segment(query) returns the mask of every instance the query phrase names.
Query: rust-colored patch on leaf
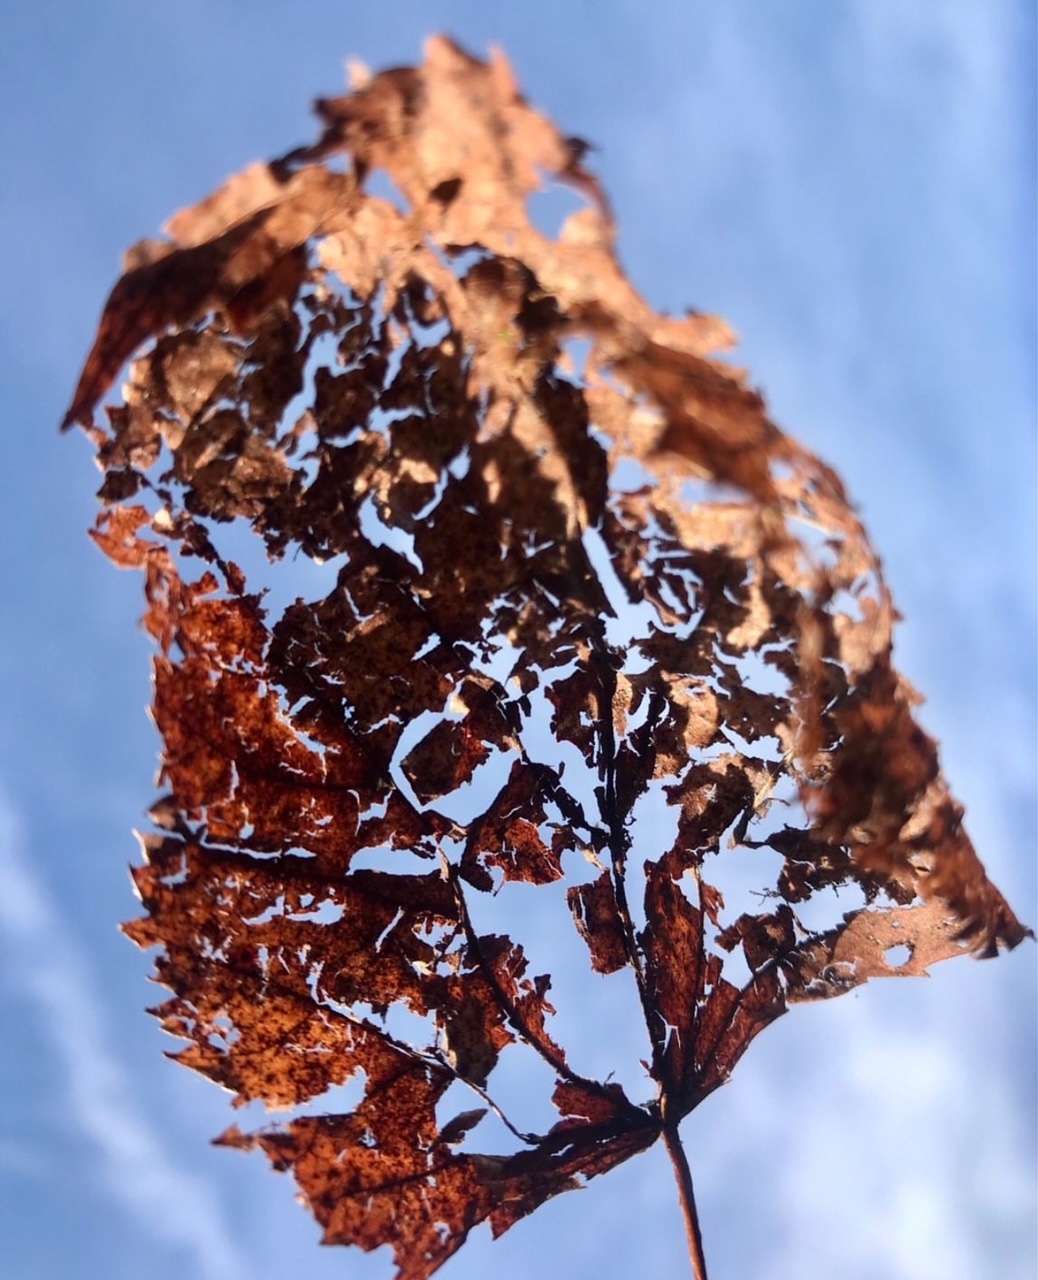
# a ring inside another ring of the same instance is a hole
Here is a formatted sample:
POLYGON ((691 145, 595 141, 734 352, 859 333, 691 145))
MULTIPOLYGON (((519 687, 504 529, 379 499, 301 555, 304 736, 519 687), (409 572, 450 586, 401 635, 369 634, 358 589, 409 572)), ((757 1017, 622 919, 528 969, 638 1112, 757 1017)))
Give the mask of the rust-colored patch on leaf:
POLYGON ((84 424, 98 448, 103 509, 91 536, 116 565, 144 573, 147 630, 155 643, 153 716, 163 741, 161 786, 134 880, 146 914, 124 928, 140 947, 157 947, 156 978, 170 994, 153 1012, 185 1044, 176 1057, 246 1101, 290 1111, 338 1086, 356 1091, 354 1109, 219 1139, 292 1172, 328 1243, 391 1248, 400 1280, 430 1277, 483 1221, 496 1236, 544 1202, 665 1139, 692 1224, 690 1181, 675 1155, 678 1122, 731 1074, 752 1039, 791 1004, 841 994, 873 977, 923 974, 936 960, 1015 947, 1029 933, 984 873, 914 710, 918 697, 892 667, 893 605, 875 554, 838 477, 770 420, 762 396, 715 353, 732 339, 721 320, 657 315, 619 268, 610 209, 583 152, 523 99, 503 55, 481 63, 441 37, 420 66, 366 77, 354 93, 319 102, 320 140, 242 174, 168 224, 169 240, 138 245, 110 297, 64 424, 84 424), (644 1099, 584 1074, 546 968, 568 963, 594 983, 624 983, 646 1038, 644 1099), (528 1057, 561 1119, 532 1133, 497 1066, 518 1054, 528 1057), (530 219, 530 200, 547 181, 567 184, 587 201, 552 238, 530 219), (230 551, 250 529, 271 561, 270 580, 251 589, 230 551), (122 402, 93 415, 130 359, 122 402))

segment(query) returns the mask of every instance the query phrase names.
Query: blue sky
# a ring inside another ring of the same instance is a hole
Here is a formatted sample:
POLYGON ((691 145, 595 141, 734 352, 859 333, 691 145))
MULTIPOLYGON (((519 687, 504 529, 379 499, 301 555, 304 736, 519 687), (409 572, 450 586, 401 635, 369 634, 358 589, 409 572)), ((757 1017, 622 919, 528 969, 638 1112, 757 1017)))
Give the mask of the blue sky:
MULTIPOLYGON (((315 1226, 264 1162, 207 1145, 232 1119, 226 1095, 161 1057, 172 1045, 142 1011, 159 993, 145 982, 150 963, 115 932, 136 911, 125 869, 136 853, 129 831, 151 798, 157 743, 146 718, 149 647, 136 629, 140 583, 111 569, 87 539, 97 480, 85 441, 55 432, 123 249, 253 159, 271 157, 312 136, 309 100, 341 90, 347 55, 378 67, 417 60, 426 33, 447 30, 478 53, 502 44, 532 102, 601 149, 593 157, 619 213, 621 255, 633 279, 657 308, 718 311, 743 337, 739 353, 781 424, 839 468, 864 512, 906 620, 899 630, 900 665, 929 698, 923 713, 990 873, 1025 918, 1036 922, 1034 7, 1004 0, 676 3, 350 3, 183 0, 176 6, 103 0, 69 7, 9 0, 0 63, 4 296, 0 341, 8 464, 3 510, 0 769, 0 1083, 6 1103, 0 1134, 5 1271, 19 1280, 196 1276, 206 1280, 388 1276, 388 1258, 317 1249, 315 1226)), ((875 983, 844 999, 796 1009, 755 1042, 732 1080, 685 1125, 714 1279, 1027 1280, 1035 1275, 1035 950, 1028 946, 1000 962, 944 964, 929 981, 875 983)), ((683 1266, 681 1225, 664 1155, 654 1150, 577 1194, 557 1199, 495 1244, 477 1232, 444 1275, 672 1277, 683 1266)))

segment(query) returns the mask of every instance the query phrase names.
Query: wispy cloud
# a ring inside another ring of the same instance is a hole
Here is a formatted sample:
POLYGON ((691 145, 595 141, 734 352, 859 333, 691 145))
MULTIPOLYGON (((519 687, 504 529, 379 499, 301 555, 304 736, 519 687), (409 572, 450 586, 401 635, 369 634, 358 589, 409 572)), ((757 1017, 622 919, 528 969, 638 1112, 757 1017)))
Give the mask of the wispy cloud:
MULTIPOLYGON (((840 1275, 846 1280, 980 1280, 984 1277, 1019 1280, 1032 1275, 1035 1175, 1029 1134, 1023 1133, 1007 1068, 989 1057, 987 1027, 956 994, 964 985, 935 975, 931 982, 897 990, 872 983, 854 999, 844 998, 814 1009, 795 1009, 740 1066, 741 1076, 706 1118, 701 1186, 708 1199, 720 1185, 744 1184, 761 1245, 752 1272, 763 1280, 840 1275), (978 1024, 969 1042, 959 1033, 964 1020, 978 1024)), ((1008 1014, 1003 1008, 991 1011, 995 1024, 1008 1014)))
POLYGON ((64 1067, 70 1111, 82 1134, 97 1146, 104 1181, 118 1207, 131 1218, 142 1233, 194 1256, 191 1274, 210 1280, 238 1280, 248 1274, 209 1187, 197 1176, 178 1167, 134 1099, 134 1090, 125 1070, 108 1049, 108 1018, 91 976, 89 961, 72 942, 70 926, 24 857, 24 835, 17 815, 0 797, 0 935, 15 954, 32 957, 31 963, 5 964, 5 980, 33 1005, 57 1061, 64 1067))
POLYGON ((1019 1191, 1027 1182, 1023 1169, 994 1167, 986 1157, 1003 1132, 988 1136, 972 1102, 968 1065, 950 1055, 939 1033, 922 1037, 909 1029, 898 1035, 861 1013, 847 1027, 848 1034, 826 1067, 832 1077, 812 1122, 791 1145, 791 1169, 783 1194, 788 1247, 813 1237, 817 1249, 835 1248, 833 1262, 846 1267, 848 1258, 859 1258, 862 1276, 904 1276, 919 1280, 966 1280, 987 1274, 986 1227, 1019 1225, 1019 1191), (816 1228, 818 1219, 838 1219, 858 1237, 836 1241, 816 1228), (847 1204, 869 1204, 872 1213, 848 1215, 840 1210, 847 1204), (978 1165, 995 1179, 986 1189, 976 1185, 978 1165), (878 1124, 888 1137, 882 1144, 871 1141, 868 1130, 878 1124), (1000 1217, 1000 1206, 1008 1212, 1009 1224, 984 1220, 1000 1217), (833 1136, 842 1132, 847 1140, 834 1149, 833 1136))

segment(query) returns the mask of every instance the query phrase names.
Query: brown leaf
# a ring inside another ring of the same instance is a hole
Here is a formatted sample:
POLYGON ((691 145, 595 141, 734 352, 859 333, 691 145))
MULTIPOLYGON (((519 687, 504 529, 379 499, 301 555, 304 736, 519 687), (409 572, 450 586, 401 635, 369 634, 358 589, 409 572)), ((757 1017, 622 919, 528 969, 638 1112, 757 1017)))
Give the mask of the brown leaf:
POLYGON ((557 776, 545 766, 525 764, 515 761, 508 782, 484 814, 474 824, 462 861, 463 874, 482 885, 487 868, 493 867, 502 871, 506 879, 544 885, 558 879, 563 875, 559 856, 540 836, 539 827, 547 821, 546 804, 554 801, 559 788, 557 776))
MULTIPOLYGON (((745 375, 713 356, 733 340, 722 320, 657 315, 620 269, 610 208, 578 140, 566 137, 524 100, 501 53, 484 63, 436 37, 422 65, 361 78, 354 93, 317 102, 322 136, 268 165, 254 165, 169 223, 169 239, 137 245, 109 299, 63 426, 87 426, 104 476, 93 539, 116 565, 144 573, 145 629, 155 643, 153 719, 162 738, 161 787, 134 880, 145 914, 124 929, 140 947, 156 948, 155 978, 169 993, 154 1013, 183 1046, 176 1057, 246 1101, 291 1111, 343 1085, 360 1099, 345 1115, 293 1115, 281 1128, 220 1138, 292 1172, 328 1243, 392 1248, 400 1280, 430 1277, 483 1221, 496 1236, 551 1197, 607 1171, 663 1137, 674 1159, 678 1122, 730 1076, 753 1037, 794 1003, 841 994, 873 977, 923 974, 937 959, 1014 947, 1029 933, 984 873, 915 711, 919 698, 891 665, 895 609, 874 550, 838 476, 776 427, 745 375), (540 952, 573 941, 573 925, 597 974, 630 969, 631 1015, 647 1032, 652 1097, 633 1102, 615 1082, 582 1076, 540 952), (546 1134, 530 1133, 499 1099, 502 1060, 533 1087, 544 1080, 559 1118, 546 1134), (530 220, 530 198, 548 182, 566 183, 586 202, 552 239, 530 220), (461 1150, 490 1111, 496 1151, 461 1150), (123 403, 93 414, 128 361, 123 403), (250 591, 241 564, 270 562, 269 579, 250 591), (246 561, 241 543, 250 529, 265 554, 246 561)), ((695 1255, 692 1197, 675 1161, 695 1255)))
POLYGON ((623 927, 616 903, 612 880, 608 872, 603 872, 594 882, 574 886, 567 891, 567 899, 578 931, 588 946, 591 956, 592 967, 597 973, 610 974, 622 968, 629 962, 623 927))

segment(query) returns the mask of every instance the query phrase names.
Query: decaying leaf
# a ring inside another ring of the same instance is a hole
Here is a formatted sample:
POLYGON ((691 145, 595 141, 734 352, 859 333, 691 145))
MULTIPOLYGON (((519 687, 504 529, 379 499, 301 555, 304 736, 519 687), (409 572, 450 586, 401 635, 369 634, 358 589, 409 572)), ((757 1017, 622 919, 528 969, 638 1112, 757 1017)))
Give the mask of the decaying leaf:
POLYGON ((104 508, 92 536, 116 564, 144 571, 164 788, 134 878, 146 915, 125 930, 142 947, 159 947, 156 978, 170 993, 154 1013, 185 1045, 177 1058, 247 1100, 289 1110, 340 1087, 354 1090, 354 1109, 220 1138, 292 1172, 330 1243, 390 1248, 403 1280, 430 1276, 484 1220, 496 1235, 543 1202, 664 1139, 674 1153, 679 1120, 727 1079, 753 1037, 794 1002, 836 995, 877 976, 919 974, 944 957, 1015 947, 1028 932, 986 877, 939 771, 936 746, 912 718, 917 696, 890 664, 893 605, 868 538, 834 473, 779 429, 743 376, 713 354, 730 336, 717 319, 656 315, 619 268, 609 207, 579 145, 525 103, 501 54, 484 63, 435 38, 422 66, 369 77, 352 94, 318 103, 321 139, 269 165, 255 165, 169 224, 169 239, 135 249, 109 300, 65 424, 82 423, 98 446, 104 508), (646 1041, 643 1097, 583 1074, 550 1001, 551 979, 523 947, 528 902, 565 882, 554 931, 602 981, 626 983, 646 1041), (495 1092, 499 1061, 523 1052, 540 1066, 559 1120, 536 1133, 495 1092), (529 201, 548 181, 568 184, 587 201, 553 237, 532 219, 529 201), (121 403, 94 412, 131 356, 121 403), (489 904, 509 912, 509 935, 485 924, 489 904), (249 530, 263 542, 270 578, 249 548, 249 530))

